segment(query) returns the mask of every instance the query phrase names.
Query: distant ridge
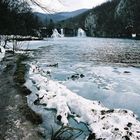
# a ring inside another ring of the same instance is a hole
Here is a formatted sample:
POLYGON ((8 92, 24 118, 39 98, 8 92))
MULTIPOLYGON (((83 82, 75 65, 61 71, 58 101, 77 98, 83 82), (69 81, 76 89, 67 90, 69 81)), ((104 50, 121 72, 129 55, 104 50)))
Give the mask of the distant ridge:
POLYGON ((54 20, 52 21, 56 23, 57 22, 71 18, 83 13, 89 10, 90 9, 80 9, 75 11, 69 12, 63 12, 51 14, 47 14, 36 12, 33 13, 39 18, 42 23, 46 23, 50 21, 50 19, 54 20))

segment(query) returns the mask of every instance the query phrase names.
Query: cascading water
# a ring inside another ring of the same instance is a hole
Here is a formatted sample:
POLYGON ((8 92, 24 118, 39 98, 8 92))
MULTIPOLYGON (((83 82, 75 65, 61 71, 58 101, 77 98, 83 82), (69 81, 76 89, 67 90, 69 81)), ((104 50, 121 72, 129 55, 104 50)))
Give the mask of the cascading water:
POLYGON ((53 38, 57 38, 61 36, 58 32, 56 28, 55 30, 54 28, 53 33, 51 36, 53 38))
POLYGON ((65 30, 61 29, 61 37, 64 37, 64 31, 65 30))
POLYGON ((77 38, 78 37, 86 37, 86 33, 82 28, 78 28, 77 38))
POLYGON ((63 29, 61 29, 61 35, 56 28, 55 30, 54 28, 53 33, 51 36, 53 38, 59 38, 64 37, 63 29))

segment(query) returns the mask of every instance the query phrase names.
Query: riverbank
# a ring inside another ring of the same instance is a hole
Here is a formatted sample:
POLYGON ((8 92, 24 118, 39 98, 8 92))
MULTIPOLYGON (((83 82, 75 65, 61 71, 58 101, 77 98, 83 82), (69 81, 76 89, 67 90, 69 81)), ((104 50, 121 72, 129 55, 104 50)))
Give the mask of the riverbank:
MULTIPOLYGON (((55 133, 60 124, 63 124, 82 128, 84 127, 78 124, 82 124, 85 126, 83 131, 87 130, 86 125, 90 130, 92 138, 106 138, 106 133, 109 139, 110 138, 115 135, 117 140, 126 138, 139 139, 139 131, 137 131, 140 127, 139 123, 136 118, 135 113, 140 117, 139 106, 139 72, 140 74, 139 65, 139 41, 129 40, 86 38, 63 38, 59 39, 50 39, 42 41, 31 41, 29 44, 30 49, 35 49, 31 55, 33 59, 27 60, 27 62, 31 67, 26 77, 27 82, 26 86, 32 91, 32 93, 23 86, 22 85, 26 80, 21 78, 25 75, 24 65, 20 65, 21 70, 16 71, 16 75, 21 75, 17 78, 16 85, 19 89, 19 84, 23 90, 23 96, 25 97, 24 92, 28 91, 29 96, 27 96, 27 100, 29 107, 42 116, 43 120, 42 127, 44 137, 49 140, 52 134, 52 128, 55 133), (133 110, 134 114, 132 112, 126 109, 133 110), (104 108, 101 103, 102 103, 106 106, 104 108)), ((85 134, 83 136, 89 136, 89 132, 85 134)))
POLYGON ((0 76, 0 115, 0 136, 1 140, 9 140, 7 139, 14 140, 19 140, 25 139, 23 140, 28 140, 35 139, 33 140, 43 139, 38 135, 39 127, 38 129, 38 124, 42 123, 42 119, 41 119, 40 115, 38 115, 28 107, 27 102, 26 95, 30 93, 29 89, 28 91, 24 86, 22 86, 25 81, 24 78, 26 69, 24 64, 21 62, 25 60, 25 56, 21 55, 15 55, 8 53, 6 53, 6 55, 4 59, 1 63, 3 69, 1 69, 0 76))

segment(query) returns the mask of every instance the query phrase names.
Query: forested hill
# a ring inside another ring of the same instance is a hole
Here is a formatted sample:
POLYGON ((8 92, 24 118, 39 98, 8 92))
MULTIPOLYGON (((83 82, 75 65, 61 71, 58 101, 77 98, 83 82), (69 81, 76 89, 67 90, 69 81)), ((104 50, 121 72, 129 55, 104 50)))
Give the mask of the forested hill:
POLYGON ((36 17, 33 15, 31 10, 30 7, 27 2, 19 0, 0 0, 0 34, 12 34, 17 35, 15 34, 22 35, 31 35, 35 34, 35 29, 38 29, 39 23, 36 17))
POLYGON ((87 10, 87 11, 83 13, 78 15, 79 16, 72 17, 66 20, 64 20, 58 23, 57 26, 62 26, 62 28, 72 28, 70 29, 75 28, 79 28, 80 27, 84 29, 85 29, 85 20, 91 10, 87 10))
POLYGON ((86 30, 88 35, 90 36, 109 37, 130 37, 132 33, 136 33, 138 37, 139 35, 140 37, 140 0, 111 0, 96 7, 91 10, 72 19, 61 22, 62 27, 66 27, 77 28, 78 26, 81 27, 86 30))
POLYGON ((45 13, 41 13, 37 12, 33 13, 38 16, 37 17, 41 20, 44 25, 48 24, 50 21, 51 20, 55 23, 59 22, 60 21, 75 17, 76 16, 83 13, 87 11, 89 9, 79 9, 79 10, 68 12, 64 12, 52 13, 54 14, 48 13, 49 14, 45 13))
POLYGON ((112 0, 112 1, 105 3, 100 6, 99 6, 92 10, 92 12, 86 17, 85 22, 85 26, 89 31, 91 36, 95 36, 112 37, 127 37, 131 36, 132 33, 137 33, 137 35, 140 34, 140 0, 112 0))

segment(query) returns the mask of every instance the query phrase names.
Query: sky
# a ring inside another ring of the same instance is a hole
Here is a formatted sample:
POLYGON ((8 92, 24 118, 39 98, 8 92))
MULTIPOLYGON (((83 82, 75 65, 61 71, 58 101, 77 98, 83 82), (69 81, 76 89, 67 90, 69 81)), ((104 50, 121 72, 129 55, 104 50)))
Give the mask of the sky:
MULTIPOLYGON (((98 5, 108 0, 35 0, 44 7, 50 8, 49 9, 49 11, 54 11, 58 12, 67 11, 74 11, 80 9, 86 8, 89 9, 98 5)), ((40 7, 34 6, 32 5, 33 10, 39 12, 45 12, 43 11, 39 8, 40 7)))

